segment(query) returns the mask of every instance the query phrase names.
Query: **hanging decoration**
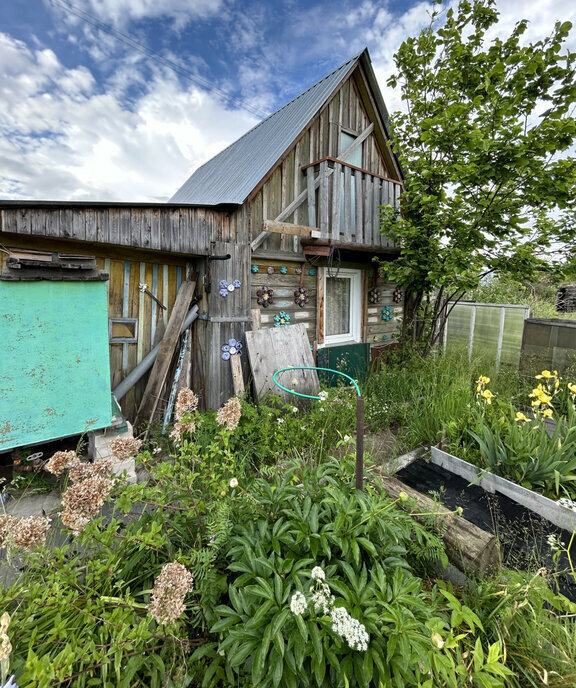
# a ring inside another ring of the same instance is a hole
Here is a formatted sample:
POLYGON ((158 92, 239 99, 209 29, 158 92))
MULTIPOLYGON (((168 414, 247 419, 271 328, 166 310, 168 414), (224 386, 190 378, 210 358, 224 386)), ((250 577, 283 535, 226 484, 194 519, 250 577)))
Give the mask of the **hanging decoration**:
POLYGON ((254 273, 254 274, 259 272, 259 266, 255 264, 251 266, 251 272, 254 273))
POLYGON ((399 289, 395 289, 393 293, 393 300, 395 303, 399 303, 402 301, 403 295, 402 291, 399 289))
POLYGON ((280 327, 285 326, 290 324, 291 318, 289 314, 284 311, 280 311, 277 315, 274 316, 274 327, 280 327))
POLYGON ((384 306, 381 311, 381 319, 385 321, 390 321, 393 317, 393 309, 389 306, 384 306))
POLYGON ((308 295, 308 289, 303 287, 299 287, 298 289, 294 291, 294 301, 298 306, 303 307, 307 304, 309 300, 308 295))
POLYGON ((265 308, 266 308, 273 303, 273 293, 274 293, 273 289, 264 286, 256 291, 257 296, 257 303, 265 308))
POLYGON ((379 302, 380 298, 380 292, 379 290, 374 288, 369 291, 368 296, 368 300, 370 304, 375 304, 379 302))
POLYGON ((221 357, 224 360, 229 360, 232 355, 241 355, 242 343, 231 337, 228 342, 221 347, 222 352, 221 357))
POLYGON ((271 275, 275 273, 275 270, 273 266, 268 266, 267 269, 267 274, 271 275))
POLYGON ((230 293, 234 292, 234 290, 241 287, 241 283, 239 280, 235 280, 229 284, 226 280, 220 280, 219 285, 219 292, 222 297, 226 297, 230 293))

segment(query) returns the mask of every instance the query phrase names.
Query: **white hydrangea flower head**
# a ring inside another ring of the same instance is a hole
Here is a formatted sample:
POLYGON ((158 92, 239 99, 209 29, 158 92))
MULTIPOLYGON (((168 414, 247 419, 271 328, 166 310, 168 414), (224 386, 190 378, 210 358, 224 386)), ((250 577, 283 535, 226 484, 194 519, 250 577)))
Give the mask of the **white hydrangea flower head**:
POLYGON ((325 579, 325 573, 323 569, 319 566, 317 566, 312 569, 311 573, 311 577, 313 580, 317 580, 324 581, 325 579))
POLYGON ((293 614, 300 616, 306 612, 307 608, 307 602, 305 597, 303 593, 297 590, 292 596, 290 602, 290 609, 293 614))

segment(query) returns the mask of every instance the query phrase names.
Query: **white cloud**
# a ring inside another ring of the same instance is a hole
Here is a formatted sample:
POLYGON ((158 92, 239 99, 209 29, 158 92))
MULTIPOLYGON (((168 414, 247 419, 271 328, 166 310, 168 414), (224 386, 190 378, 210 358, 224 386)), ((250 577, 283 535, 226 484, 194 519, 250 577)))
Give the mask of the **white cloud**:
MULTIPOLYGON (((110 23, 116 26, 125 25, 131 21, 148 18, 169 17, 180 27, 195 19, 203 19, 225 11, 223 0, 53 0, 50 4, 58 9, 71 21, 75 21, 76 14, 88 13, 99 20, 110 23)), ((47 4, 51 0, 44 0, 47 4)))
POLYGON ((255 119, 241 112, 228 110, 214 97, 196 88, 182 89, 173 74, 158 70, 142 95, 132 102, 130 109, 113 93, 99 93, 92 75, 85 69, 66 69, 50 51, 33 50, 23 43, 0 34, 0 91, 3 96, 3 107, 0 111, 0 198, 67 200, 111 200, 126 201, 167 200, 185 180, 191 171, 241 135, 255 123, 255 119))

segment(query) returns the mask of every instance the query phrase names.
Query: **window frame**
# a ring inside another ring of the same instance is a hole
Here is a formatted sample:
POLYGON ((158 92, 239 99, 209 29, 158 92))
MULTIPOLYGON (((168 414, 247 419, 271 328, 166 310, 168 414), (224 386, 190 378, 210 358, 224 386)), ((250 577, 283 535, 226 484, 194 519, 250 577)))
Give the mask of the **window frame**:
POLYGON ((350 303, 349 324, 348 331, 344 333, 329 336, 326 332, 326 320, 329 306, 328 299, 327 280, 331 278, 328 273, 328 269, 324 269, 323 281, 324 293, 323 313, 321 314, 323 327, 324 339, 320 346, 328 346, 351 343, 358 343, 362 342, 362 295, 363 291, 362 274, 362 270, 349 268, 341 268, 335 277, 350 279, 350 303))

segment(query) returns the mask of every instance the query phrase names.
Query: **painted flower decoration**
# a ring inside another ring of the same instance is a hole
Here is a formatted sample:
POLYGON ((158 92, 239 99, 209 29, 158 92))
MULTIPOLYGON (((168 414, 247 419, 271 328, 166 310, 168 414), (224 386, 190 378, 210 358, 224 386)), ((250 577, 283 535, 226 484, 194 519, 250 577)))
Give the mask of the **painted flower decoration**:
POLYGON ((284 275, 287 274, 288 270, 289 269, 285 266, 282 266, 280 269, 280 273, 284 275))
POLYGON ((270 266, 267 267, 267 272, 269 275, 274 274, 275 270, 274 267, 270 266))
POLYGON ((228 342, 221 347, 222 352, 221 356, 223 360, 229 360, 232 355, 241 355, 242 343, 231 337, 228 342))
POLYGON ((259 266, 255 264, 251 266, 251 272, 254 273, 254 274, 259 272, 259 266))
POLYGON ((273 327, 278 327, 285 326, 290 324, 290 315, 284 311, 280 311, 274 318, 275 323, 273 327))
POLYGON ((388 336, 387 334, 383 334, 382 336, 382 340, 387 340, 388 336))
POLYGON ((232 293, 233 291, 241 286, 241 282, 239 280, 235 280, 229 284, 226 280, 220 280, 219 285, 219 292, 221 296, 226 297, 228 293, 232 293))
POLYGON ((384 306, 381 311, 381 319, 385 321, 390 321, 393 317, 393 309, 389 306, 384 306))
POLYGON ((302 273, 302 269, 299 267, 298 267, 294 269, 294 273, 297 275, 300 275, 302 273))
POLYGON ((148 284, 144 283, 139 283, 139 291, 143 293, 145 293, 148 289, 148 284))
POLYGON ((308 271, 308 275, 313 276, 317 273, 316 272, 314 268, 310 268, 308 271))
POLYGON ((398 289, 395 289, 393 293, 393 300, 395 303, 399 303, 402 301, 403 295, 402 291, 398 289))
POLYGON ((265 308, 266 308, 273 303, 273 293, 274 293, 273 289, 266 287, 259 288, 256 293, 257 295, 257 303, 265 308))
POLYGON ((375 304, 379 302, 380 298, 380 291, 377 289, 371 289, 368 295, 368 299, 370 304, 375 304))
POLYGON ((308 294, 308 289, 303 287, 299 287, 298 289, 294 291, 294 301, 298 306, 302 307, 309 302, 308 294))

